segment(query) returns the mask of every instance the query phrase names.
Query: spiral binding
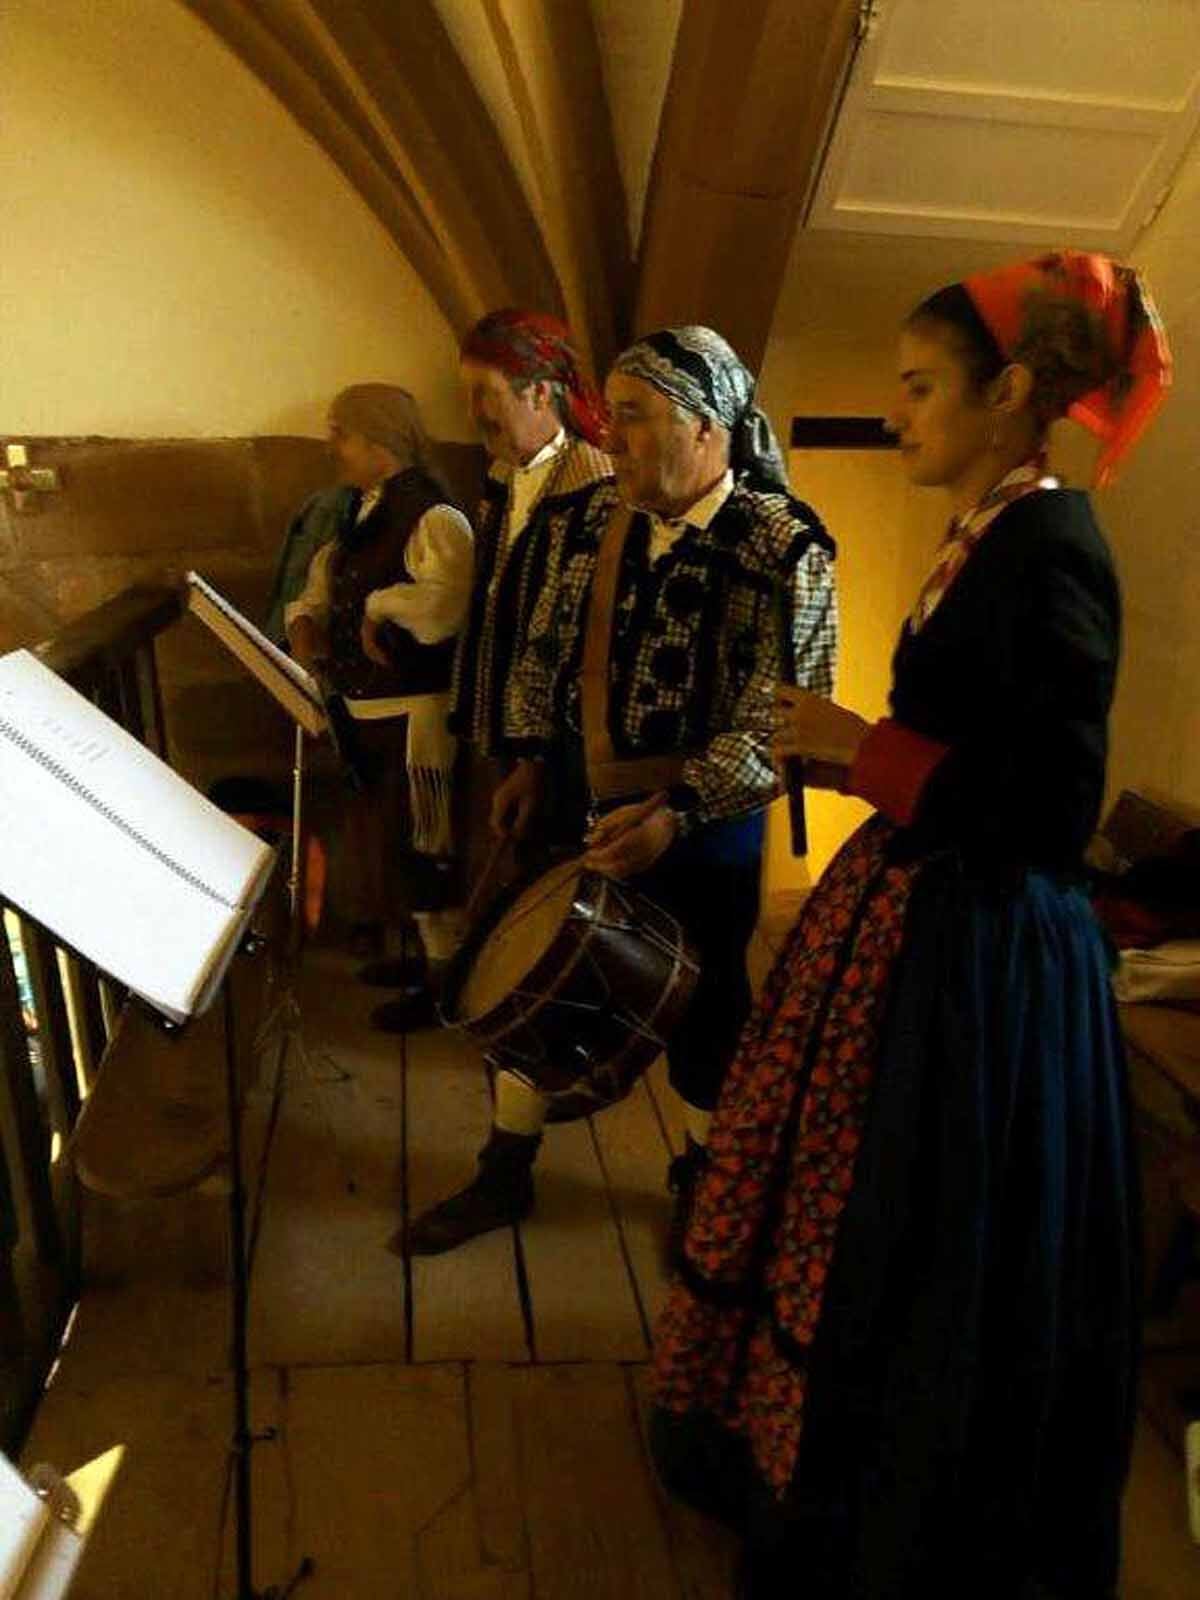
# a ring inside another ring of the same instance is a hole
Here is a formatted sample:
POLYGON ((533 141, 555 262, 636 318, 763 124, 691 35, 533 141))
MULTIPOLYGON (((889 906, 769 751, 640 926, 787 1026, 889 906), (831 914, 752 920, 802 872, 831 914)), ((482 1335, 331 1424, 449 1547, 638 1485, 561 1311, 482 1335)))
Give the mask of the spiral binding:
POLYGON ((128 837, 152 855, 179 878, 229 910, 238 910, 236 903, 228 900, 200 878, 169 856, 150 839, 131 825, 61 764, 6 719, 0 716, 0 733, 82 799, 128 837))

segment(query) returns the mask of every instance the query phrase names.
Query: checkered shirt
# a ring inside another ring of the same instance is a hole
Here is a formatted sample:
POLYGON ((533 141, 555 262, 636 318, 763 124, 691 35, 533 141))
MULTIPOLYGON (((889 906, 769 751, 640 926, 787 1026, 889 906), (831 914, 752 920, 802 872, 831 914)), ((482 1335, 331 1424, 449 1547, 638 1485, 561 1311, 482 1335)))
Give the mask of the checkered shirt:
MULTIPOLYGON (((815 693, 833 692, 838 633, 833 544, 812 509, 786 495, 735 488, 706 530, 690 526, 667 554, 650 562, 648 518, 636 516, 628 536, 618 589, 611 661, 609 719, 614 746, 619 757, 683 754, 683 781, 697 795, 696 816, 701 823, 747 814, 767 804, 780 791, 770 758, 775 689, 782 675, 815 693), (790 613, 790 640, 782 624, 785 599, 790 613), (781 663, 786 638, 793 661, 781 663)), ((592 497, 585 516, 553 527, 549 569, 557 578, 545 584, 531 617, 527 641, 511 680, 506 730, 515 748, 531 754, 552 744, 561 730, 582 738, 579 678, 588 603, 600 542, 619 499, 615 487, 605 486, 592 497)))

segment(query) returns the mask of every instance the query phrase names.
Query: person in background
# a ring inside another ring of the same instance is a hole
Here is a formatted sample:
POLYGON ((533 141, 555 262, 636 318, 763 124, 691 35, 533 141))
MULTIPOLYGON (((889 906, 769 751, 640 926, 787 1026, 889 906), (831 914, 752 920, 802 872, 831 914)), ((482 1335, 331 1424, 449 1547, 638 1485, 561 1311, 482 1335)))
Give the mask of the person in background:
MULTIPOLYGON (((456 745, 447 725, 455 641, 466 614, 474 566, 471 528, 436 477, 413 396, 396 386, 374 383, 353 386, 339 393, 329 409, 329 436, 341 480, 352 491, 336 535, 313 556, 303 593, 285 609, 288 642, 299 661, 323 670, 353 719, 354 741, 369 779, 347 802, 343 864, 357 941, 364 952, 383 956, 386 929, 411 911, 431 970, 446 960, 457 940, 453 884, 452 790, 456 745)), ((407 992, 375 1009, 372 1024, 384 1031, 404 1031, 434 1019, 429 985, 416 986, 410 964, 381 961, 363 969, 364 982, 407 987, 407 992)))
POLYGON ((612 481, 612 464, 602 448, 607 420, 603 397, 585 375, 568 327, 548 314, 512 308, 488 313, 462 340, 460 373, 469 412, 492 459, 484 494, 476 519, 476 556, 474 590, 455 661, 451 727, 469 746, 485 776, 481 798, 486 802, 514 762, 505 729, 512 671, 523 650, 534 605, 544 594, 552 564, 551 530, 577 527, 598 489, 612 481))
POLYGON ((286 609, 303 591, 313 559, 320 548, 335 538, 350 510, 354 491, 349 485, 338 484, 316 491, 305 500, 290 521, 281 547, 272 582, 263 629, 267 637, 277 644, 287 646, 286 609))
POLYGON ((1047 476, 1047 429, 1068 414, 1102 437, 1101 483, 1145 427, 1170 379, 1167 342, 1138 275, 1102 257, 1064 252, 967 279, 923 301, 903 326, 893 426, 909 481, 945 494, 950 525, 895 650, 890 716, 871 726, 851 710, 794 689, 780 689, 776 756, 820 763, 828 781, 876 808, 821 877, 777 961, 718 1104, 676 1281, 655 1335, 651 1442, 666 1485, 745 1535, 744 1596, 901 1600, 953 1593, 981 1600, 1110 1600, 1117 1592, 1120 1503, 1131 1451, 1139 1312, 1139 1224, 1122 1049, 1104 945, 1083 886, 1082 856, 1100 815, 1120 631, 1118 579, 1088 498, 1047 476))

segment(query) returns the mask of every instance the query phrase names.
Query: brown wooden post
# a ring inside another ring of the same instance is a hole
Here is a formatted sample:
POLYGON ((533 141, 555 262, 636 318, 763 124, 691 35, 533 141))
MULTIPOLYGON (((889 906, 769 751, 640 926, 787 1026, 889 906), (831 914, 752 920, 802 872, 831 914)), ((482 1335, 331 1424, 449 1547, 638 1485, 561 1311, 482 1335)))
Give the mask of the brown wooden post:
POLYGON ((50 1179, 50 1130, 40 1107, 33 1077, 27 1038, 21 1014, 20 999, 7 933, 0 937, 0 1122, 17 1211, 22 1228, 27 1228, 40 1261, 59 1262, 63 1256, 50 1179))
POLYGON ((23 918, 21 922, 22 941, 38 1025, 38 1036, 53 1126, 68 1140, 74 1128, 81 1104, 78 1072, 76 1067, 65 1000, 52 937, 38 924, 23 918))
MULTIPOLYGON (((37 1023, 38 1046, 51 1126, 66 1146, 74 1131, 81 1107, 79 1081, 54 941, 40 924, 21 918, 21 939, 37 1023)), ((64 1249, 69 1298, 77 1294, 82 1270, 82 1220, 80 1188, 72 1163, 64 1155, 50 1176, 64 1249)))

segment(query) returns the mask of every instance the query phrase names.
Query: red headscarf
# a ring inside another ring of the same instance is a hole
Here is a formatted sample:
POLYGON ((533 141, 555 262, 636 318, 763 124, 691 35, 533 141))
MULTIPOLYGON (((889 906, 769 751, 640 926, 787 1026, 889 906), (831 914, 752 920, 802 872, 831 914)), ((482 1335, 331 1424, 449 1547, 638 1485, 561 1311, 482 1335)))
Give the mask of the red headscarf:
POLYGON ((498 369, 511 378, 532 382, 542 380, 555 382, 563 386, 570 429, 594 445, 603 446, 608 423, 607 409, 602 394, 583 373, 566 325, 550 314, 510 308, 489 313, 468 332, 461 342, 462 358, 498 369))
POLYGON ((1082 308, 1090 317, 1096 386, 1063 406, 1063 411, 1101 439, 1104 445, 1097 464, 1096 481, 1101 487, 1112 481, 1116 466, 1138 440, 1163 401, 1172 376, 1172 361, 1163 325, 1145 283, 1136 271, 1101 255, 1065 250, 965 279, 963 286, 1004 354, 1015 361, 1035 345, 1041 332, 1053 325, 1054 312, 1064 306, 1082 308))

